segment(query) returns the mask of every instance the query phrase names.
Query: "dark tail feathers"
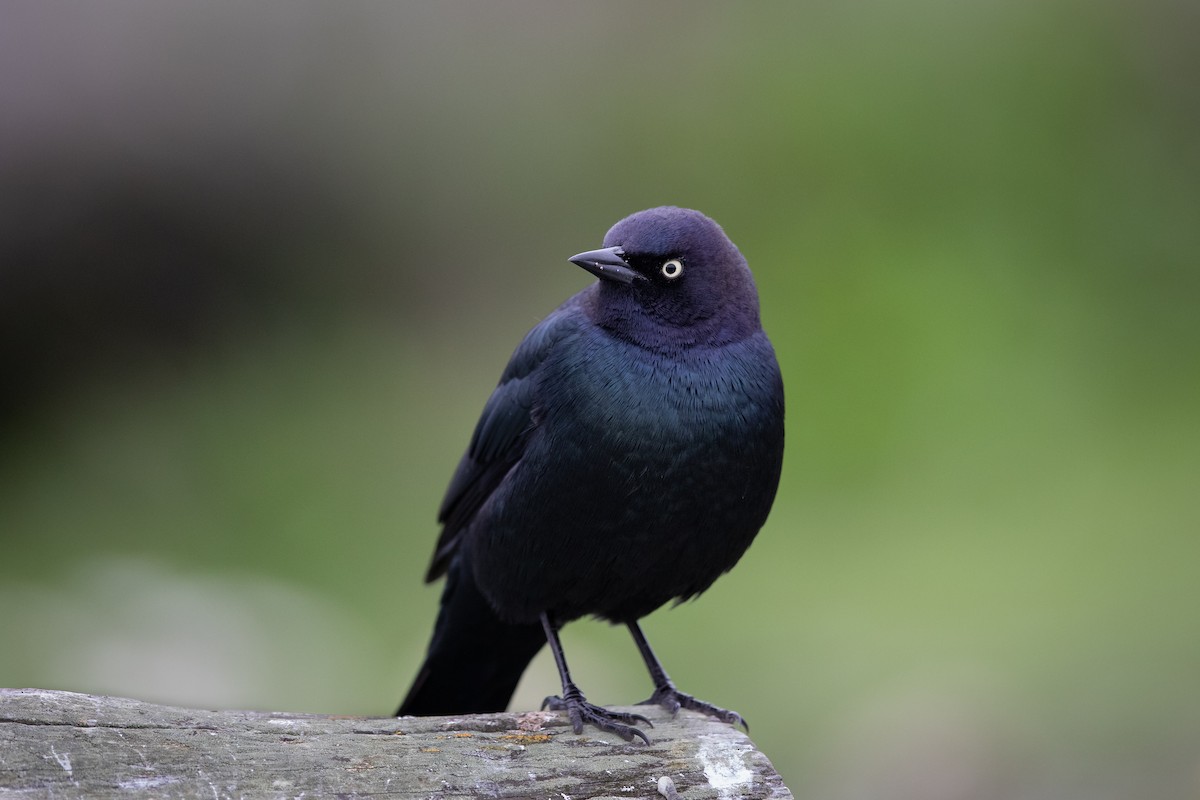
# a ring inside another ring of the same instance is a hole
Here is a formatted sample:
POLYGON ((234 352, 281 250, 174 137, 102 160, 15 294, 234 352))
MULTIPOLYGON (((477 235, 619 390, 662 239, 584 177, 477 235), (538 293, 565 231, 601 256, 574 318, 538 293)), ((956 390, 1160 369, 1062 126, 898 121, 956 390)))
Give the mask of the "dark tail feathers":
POLYGON ((505 710, 527 665, 546 642, 541 625, 509 625, 500 620, 475 585, 468 567, 457 562, 451 565, 427 656, 397 714, 423 716, 496 712, 505 710))

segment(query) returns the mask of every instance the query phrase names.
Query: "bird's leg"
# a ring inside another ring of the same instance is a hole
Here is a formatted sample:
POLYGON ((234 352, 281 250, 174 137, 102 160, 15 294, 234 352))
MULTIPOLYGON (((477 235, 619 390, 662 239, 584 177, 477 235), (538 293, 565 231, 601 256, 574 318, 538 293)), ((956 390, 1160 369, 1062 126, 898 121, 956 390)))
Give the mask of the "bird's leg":
POLYGON ((698 699, 677 689, 658 660, 636 621, 626 623, 647 667, 655 687, 653 695, 638 705, 659 705, 665 708, 673 715, 681 708, 695 710, 734 725, 740 725, 748 731, 748 723, 736 712, 724 709, 698 699))
POLYGON ((541 613, 541 619, 546 637, 554 657, 562 682, 562 697, 547 697, 542 704, 543 708, 567 711, 575 734, 581 734, 584 724, 590 724, 602 730, 616 734, 626 741, 632 741, 636 735, 649 745, 649 739, 642 731, 631 723, 641 722, 653 727, 649 719, 637 714, 612 711, 589 703, 571 679, 556 626, 548 613, 541 613))

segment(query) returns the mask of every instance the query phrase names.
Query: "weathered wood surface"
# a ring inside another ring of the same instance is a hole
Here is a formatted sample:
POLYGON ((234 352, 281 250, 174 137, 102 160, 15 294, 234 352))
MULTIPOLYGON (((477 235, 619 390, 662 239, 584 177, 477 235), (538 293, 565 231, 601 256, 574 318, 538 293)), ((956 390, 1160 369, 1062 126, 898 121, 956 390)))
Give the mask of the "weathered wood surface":
POLYGON ((273 797, 524 798, 580 800, 609 797, 661 799, 670 778, 681 799, 792 798, 777 772, 743 732, 698 714, 682 711, 675 719, 650 710, 652 745, 631 744, 589 728, 577 737, 561 714, 541 712, 426 718, 377 718, 184 709, 115 698, 56 691, 0 689, 0 798, 93 798, 116 797, 197 798, 273 797))

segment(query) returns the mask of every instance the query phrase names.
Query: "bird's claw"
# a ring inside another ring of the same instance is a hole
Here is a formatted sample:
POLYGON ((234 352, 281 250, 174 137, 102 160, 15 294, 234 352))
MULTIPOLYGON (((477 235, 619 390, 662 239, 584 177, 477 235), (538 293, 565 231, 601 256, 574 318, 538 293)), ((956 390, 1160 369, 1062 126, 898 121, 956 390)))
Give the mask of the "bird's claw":
POLYGON ((637 705, 658 705, 664 708, 673 716, 682 708, 693 710, 718 719, 731 725, 739 726, 749 731, 748 723, 739 713, 719 707, 678 690, 672 685, 668 685, 657 688, 650 697, 637 705))
POLYGON ((626 741, 632 741, 636 737, 641 738, 646 745, 650 743, 648 736, 632 723, 643 723, 652 728, 654 724, 644 716, 633 713, 615 711, 587 702, 582 695, 576 696, 568 694, 566 698, 552 696, 545 698, 542 704, 543 709, 567 712, 573 729, 576 734, 581 734, 585 723, 592 726, 619 736, 626 741))

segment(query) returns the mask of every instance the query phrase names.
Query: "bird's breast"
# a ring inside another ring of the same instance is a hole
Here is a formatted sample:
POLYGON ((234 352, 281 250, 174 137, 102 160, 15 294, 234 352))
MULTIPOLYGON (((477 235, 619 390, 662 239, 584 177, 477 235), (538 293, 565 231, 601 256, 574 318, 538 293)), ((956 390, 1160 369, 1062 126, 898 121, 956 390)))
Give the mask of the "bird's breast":
POLYGON ((756 348, 693 349, 671 359, 630 346, 608 346, 546 371, 539 393, 544 400, 534 414, 549 423, 552 432, 579 435, 593 447, 633 455, 656 447, 683 446, 722 438, 754 426, 758 418, 775 413, 778 373, 772 353, 756 348))
POLYGON ((545 364, 539 375, 532 430, 525 454, 506 479, 473 539, 477 578, 496 604, 515 620, 536 619, 536 613, 549 608, 565 619, 592 613, 612 619, 635 619, 673 598, 696 595, 736 562, 766 519, 778 480, 782 453, 782 391, 774 356, 764 338, 762 343, 666 358, 615 346, 575 351, 573 358, 545 364))
POLYGON ((750 342, 746 347, 688 351, 672 360, 634 348, 601 348, 545 376, 555 383, 539 387, 546 401, 535 413, 537 464, 544 464, 536 488, 552 488, 543 501, 586 513, 589 524, 600 535, 627 537, 639 527, 665 528, 661 520, 696 523, 719 517, 766 485, 773 496, 782 449, 782 400, 778 371, 772 351, 750 342))

